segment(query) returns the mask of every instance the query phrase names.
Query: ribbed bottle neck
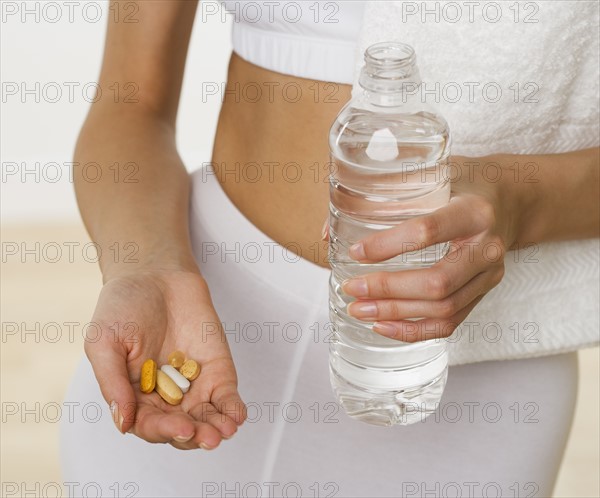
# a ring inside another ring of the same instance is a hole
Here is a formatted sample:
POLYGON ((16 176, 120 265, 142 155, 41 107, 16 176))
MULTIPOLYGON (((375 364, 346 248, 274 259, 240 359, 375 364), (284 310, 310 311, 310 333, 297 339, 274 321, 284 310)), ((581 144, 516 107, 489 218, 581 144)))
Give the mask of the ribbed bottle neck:
POLYGON ((414 93, 421 83, 420 75, 416 63, 416 56, 413 48, 409 45, 397 42, 384 42, 372 45, 365 51, 365 63, 360 74, 359 85, 365 90, 365 94, 369 101, 376 105, 387 106, 394 106, 406 101, 409 94, 414 93))

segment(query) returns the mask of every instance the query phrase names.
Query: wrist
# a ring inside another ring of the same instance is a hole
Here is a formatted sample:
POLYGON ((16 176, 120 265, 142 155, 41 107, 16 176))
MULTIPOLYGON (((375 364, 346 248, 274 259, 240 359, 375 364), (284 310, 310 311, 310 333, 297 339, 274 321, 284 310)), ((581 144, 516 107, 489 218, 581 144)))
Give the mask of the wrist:
POLYGON ((540 229, 540 218, 537 214, 539 207, 538 193, 535 185, 539 180, 535 174, 537 170, 534 156, 521 156, 509 154, 495 154, 476 158, 458 156, 452 157, 452 164, 459 169, 454 172, 453 190, 457 193, 477 193, 484 196, 494 208, 496 234, 501 236, 507 251, 534 242, 540 229))
POLYGON ((490 160, 500 165, 501 171, 501 178, 498 184, 498 202, 502 213, 506 220, 506 241, 508 250, 514 249, 535 243, 539 240, 544 229, 542 225, 544 220, 539 215, 540 202, 539 193, 536 186, 539 181, 538 173, 539 169, 538 156, 530 156, 506 154, 490 156, 490 160))
MULTIPOLYGON (((126 243, 120 246, 126 250, 119 253, 113 250, 100 260, 101 270, 104 284, 113 279, 140 273, 174 271, 200 274, 200 271, 191 251, 180 247, 165 247, 149 249, 141 248, 136 244, 126 243)), ((112 247, 119 246, 115 242, 112 247)))
POLYGON ((507 209, 511 211, 513 234, 509 249, 513 249, 539 243, 547 239, 547 235, 552 229, 553 218, 548 216, 547 196, 545 192, 545 186, 542 181, 542 173, 548 166, 547 161, 553 159, 549 156, 535 155, 522 155, 504 154, 497 157, 503 169, 503 181, 501 187, 501 199, 506 199, 507 209))

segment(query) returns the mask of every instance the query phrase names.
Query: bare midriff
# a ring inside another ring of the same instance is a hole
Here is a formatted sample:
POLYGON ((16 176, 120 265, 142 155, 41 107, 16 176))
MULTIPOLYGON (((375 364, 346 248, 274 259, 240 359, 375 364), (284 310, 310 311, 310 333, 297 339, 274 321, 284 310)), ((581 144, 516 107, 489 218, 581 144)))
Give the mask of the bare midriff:
POLYGON ((337 114, 350 97, 351 86, 292 77, 264 69, 247 62, 234 53, 229 64, 227 89, 219 118, 213 153, 213 159, 216 175, 228 197, 250 222, 270 238, 302 257, 324 267, 328 267, 326 259, 327 244, 321 240, 322 226, 328 215, 329 191, 328 177, 329 150, 328 141, 329 129, 337 114))

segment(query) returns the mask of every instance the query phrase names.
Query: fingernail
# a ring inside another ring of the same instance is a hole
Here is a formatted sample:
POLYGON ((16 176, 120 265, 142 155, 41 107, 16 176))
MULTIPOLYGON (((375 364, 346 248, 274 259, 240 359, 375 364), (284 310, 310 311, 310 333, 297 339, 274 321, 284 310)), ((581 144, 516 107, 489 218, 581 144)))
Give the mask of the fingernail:
POLYGON ((355 278, 353 279, 347 279, 342 282, 342 291, 347 294, 356 297, 364 297, 368 295, 368 288, 367 281, 362 278, 355 278))
POLYGON ((373 330, 378 333, 384 336, 392 338, 396 335, 397 331, 395 326, 389 323, 383 322, 376 322, 373 326, 373 330))
POLYGON ((213 447, 207 445, 203 442, 202 441, 199 445, 202 449, 209 450, 213 449, 213 447))
POLYGON ((113 400, 110 404, 110 411, 115 425, 119 431, 119 432, 123 433, 122 426, 123 428, 123 423, 124 419, 123 415, 121 415, 119 411, 117 402, 113 400))
POLYGON ((349 248, 349 255, 352 259, 359 260, 366 259, 366 255, 363 244, 359 242, 353 245, 349 248))
POLYGON ((348 313, 357 318, 375 318, 377 311, 377 307, 374 303, 370 302, 358 302, 353 302, 348 305, 348 313))
POLYGON ((326 219, 323 225, 321 232, 321 240, 326 240, 328 232, 328 230, 329 220, 326 219))
POLYGON ((194 433, 190 434, 192 435, 186 436, 176 436, 172 438, 177 442, 184 443, 190 440, 194 435, 194 433))

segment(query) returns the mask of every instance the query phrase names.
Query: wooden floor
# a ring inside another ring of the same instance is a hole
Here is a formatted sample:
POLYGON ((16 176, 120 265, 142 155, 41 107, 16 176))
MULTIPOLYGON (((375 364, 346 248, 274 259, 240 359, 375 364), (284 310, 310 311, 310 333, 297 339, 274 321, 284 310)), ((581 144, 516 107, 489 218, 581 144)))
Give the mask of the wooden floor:
MULTIPOLYGON (((2 403, 1 466, 2 496, 16 488, 15 496, 21 496, 27 491, 40 490, 48 483, 62 483, 58 458, 58 428, 56 407, 60 407, 67 383, 82 350, 82 328, 90 319, 101 282, 97 267, 82 250, 87 241, 85 232, 80 225, 67 226, 16 226, 2 228, 3 258, 1 281, 2 346, 1 355, 1 399, 2 403), (35 261, 36 254, 23 254, 23 248, 41 255, 39 263, 35 261), (70 261, 69 246, 73 247, 74 260, 70 261), (36 421, 36 410, 42 417, 36 421), (58 254, 57 247, 62 249, 62 257, 58 254), (9 255, 18 249, 19 254, 9 255), (67 325, 72 321, 79 325, 67 325), (40 242, 39 250, 34 246, 40 242)), ((580 384, 576 417, 555 493, 556 497, 600 497, 599 470, 600 421, 599 404, 599 349, 580 351, 580 384)))

